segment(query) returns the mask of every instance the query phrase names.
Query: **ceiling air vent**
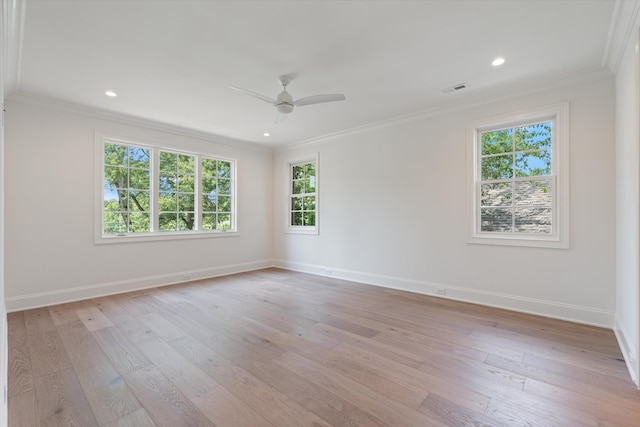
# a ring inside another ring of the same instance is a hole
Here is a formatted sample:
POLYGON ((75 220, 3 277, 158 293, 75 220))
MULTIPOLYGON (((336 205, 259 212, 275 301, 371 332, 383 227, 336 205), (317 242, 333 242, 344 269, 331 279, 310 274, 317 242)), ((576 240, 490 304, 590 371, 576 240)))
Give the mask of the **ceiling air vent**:
POLYGON ((441 92, 446 93, 455 92, 453 91, 458 91, 467 87, 466 83, 461 83, 442 89, 441 88, 441 92))

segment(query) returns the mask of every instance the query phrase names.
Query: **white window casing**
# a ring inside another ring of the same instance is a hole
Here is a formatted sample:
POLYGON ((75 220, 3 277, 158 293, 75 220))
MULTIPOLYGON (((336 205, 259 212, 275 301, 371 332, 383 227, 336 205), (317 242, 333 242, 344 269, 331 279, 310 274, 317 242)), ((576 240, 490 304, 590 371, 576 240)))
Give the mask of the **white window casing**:
POLYGON ((467 128, 467 157, 468 243, 479 244, 521 246, 568 249, 570 233, 569 214, 569 148, 570 144, 569 123, 569 103, 561 103, 522 111, 470 122, 467 128), (535 148, 518 148, 515 135, 512 150, 491 154, 482 153, 482 136, 513 131, 527 130, 547 124, 551 134, 551 147, 535 148), (533 161, 544 156, 550 159, 550 171, 518 174, 518 161, 526 165, 528 156, 533 161), (507 177, 483 175, 483 159, 486 165, 496 164, 513 158, 513 174, 507 177), (493 201, 494 205, 486 204, 487 200, 493 201), (494 223, 486 218, 497 218, 494 223), (498 215, 504 213, 503 221, 498 215), (482 214, 486 214, 484 223, 482 214))
POLYGON ((319 171, 318 152, 310 155, 293 160, 286 163, 287 176, 286 181, 288 188, 287 193, 286 219, 285 232, 297 234, 310 234, 317 235, 319 232, 319 171), (306 175, 307 171, 312 171, 310 176, 306 175))
POLYGON ((96 132, 95 143, 95 229, 94 243, 99 244, 197 238, 238 236, 236 208, 236 160, 144 142, 109 136, 96 132), (126 148, 125 162, 114 167, 106 158, 105 151, 107 147, 126 148), (126 184, 110 185, 115 179, 106 180, 106 173, 121 170, 126 177, 126 184), (174 184, 175 205, 171 199, 170 191, 163 187, 163 176, 174 184), (144 161, 133 164, 131 152, 140 153, 144 161), (167 160, 175 159, 175 172, 167 168, 167 160), (167 216, 176 216, 175 227, 168 226, 167 216), (144 184, 134 183, 134 177, 143 177, 144 184), (178 225, 185 217, 189 219, 187 227, 178 225), (138 225, 134 226, 133 215, 137 215, 138 225), (165 159, 164 167, 160 165, 161 156, 165 159), (160 215, 165 215, 165 221, 160 220, 160 215), (118 215, 128 219, 120 221, 118 215), (144 180, 145 173, 150 177, 144 180))

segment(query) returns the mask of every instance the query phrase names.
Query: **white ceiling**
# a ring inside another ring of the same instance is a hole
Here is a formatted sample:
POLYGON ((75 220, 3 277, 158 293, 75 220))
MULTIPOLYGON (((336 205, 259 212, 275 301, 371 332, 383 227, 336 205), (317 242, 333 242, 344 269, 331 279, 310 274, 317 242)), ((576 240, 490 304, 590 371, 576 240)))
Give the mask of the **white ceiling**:
POLYGON ((21 62, 12 66, 19 71, 16 94, 34 94, 235 139, 273 146, 306 140, 445 105, 490 96, 500 96, 520 86, 602 67, 615 4, 613 0, 573 0, 315 1, 71 0, 29 0, 25 2, 21 62), (346 101, 297 108, 283 123, 275 124, 275 107, 228 88, 233 84, 275 98, 280 90, 277 77, 288 72, 295 77, 288 89, 295 98, 324 93, 345 93, 346 101), (469 88, 445 95, 440 89, 464 82, 469 88), (491 60, 502 55, 508 61, 501 67, 491 67, 491 60), (115 99, 103 95, 108 88, 118 93, 115 99))

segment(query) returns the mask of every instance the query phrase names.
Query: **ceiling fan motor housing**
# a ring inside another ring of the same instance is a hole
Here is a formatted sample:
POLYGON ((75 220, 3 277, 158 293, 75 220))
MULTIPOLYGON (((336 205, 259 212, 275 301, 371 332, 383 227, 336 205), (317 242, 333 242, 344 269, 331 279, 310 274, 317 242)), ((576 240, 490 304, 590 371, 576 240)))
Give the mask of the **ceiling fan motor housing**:
POLYGON ((291 95, 285 90, 278 95, 276 106, 278 112, 284 114, 288 114, 292 112, 294 108, 293 99, 291 95))

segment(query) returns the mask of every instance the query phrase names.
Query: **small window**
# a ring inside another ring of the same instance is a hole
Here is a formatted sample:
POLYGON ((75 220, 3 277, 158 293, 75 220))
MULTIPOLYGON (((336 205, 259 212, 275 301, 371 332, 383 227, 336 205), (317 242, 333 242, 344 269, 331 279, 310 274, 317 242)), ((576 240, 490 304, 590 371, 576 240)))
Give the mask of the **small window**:
POLYGON ((480 243, 556 247, 568 247, 568 183, 565 177, 568 173, 567 105, 516 114, 473 125, 471 137, 472 183, 471 242, 480 243))
POLYGON ((99 181, 100 185, 99 229, 95 239, 98 243, 129 240, 133 237, 137 240, 162 236, 203 236, 223 232, 235 231, 235 164, 233 160, 215 158, 204 154, 181 152, 149 145, 122 141, 105 137, 97 137, 97 161, 100 165, 99 181))
POLYGON ((289 185, 288 230, 292 232, 309 233, 317 233, 318 227, 318 220, 317 213, 318 205, 317 201, 318 179, 318 163, 316 158, 301 161, 289 164, 289 185))

